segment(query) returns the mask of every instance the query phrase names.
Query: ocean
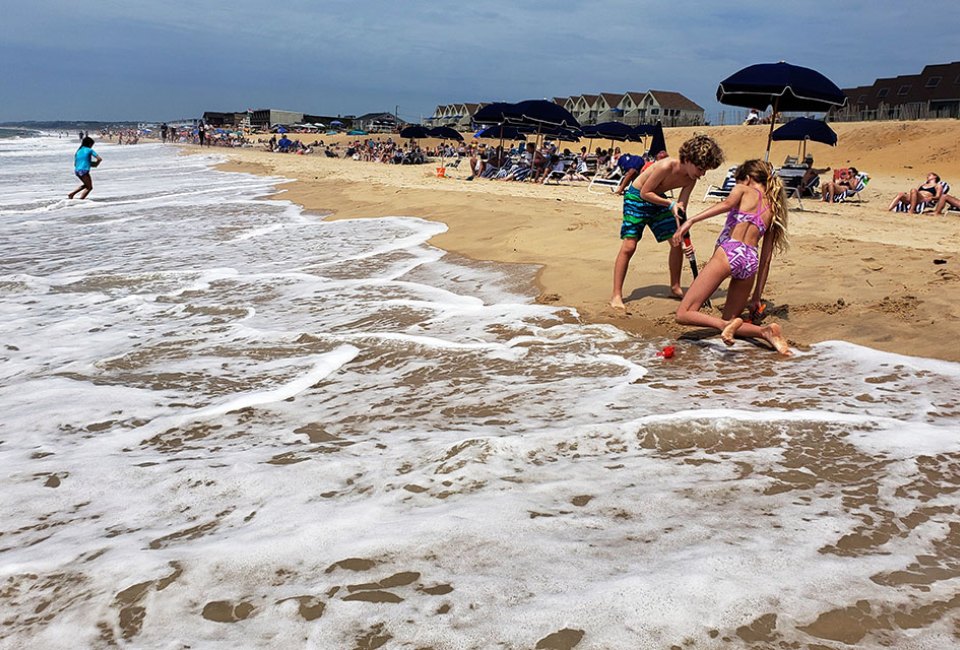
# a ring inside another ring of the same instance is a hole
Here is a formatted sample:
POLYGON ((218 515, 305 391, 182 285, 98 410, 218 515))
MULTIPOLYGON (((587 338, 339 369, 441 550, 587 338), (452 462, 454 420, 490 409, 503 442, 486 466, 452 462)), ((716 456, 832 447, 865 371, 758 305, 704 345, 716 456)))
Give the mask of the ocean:
POLYGON ((284 200, 276 179, 216 170, 217 153, 184 156, 174 146, 101 144, 91 199, 70 201, 74 140, 47 136, 0 140, 0 332, 3 344, 0 371, 0 572, 0 647, 87 648, 499 648, 960 647, 960 365, 828 341, 787 359, 745 342, 644 340, 607 325, 583 324, 571 308, 535 303, 534 267, 471 261, 430 246, 444 224, 400 215, 332 222, 284 200), (656 355, 669 343, 678 346, 673 359, 656 355))

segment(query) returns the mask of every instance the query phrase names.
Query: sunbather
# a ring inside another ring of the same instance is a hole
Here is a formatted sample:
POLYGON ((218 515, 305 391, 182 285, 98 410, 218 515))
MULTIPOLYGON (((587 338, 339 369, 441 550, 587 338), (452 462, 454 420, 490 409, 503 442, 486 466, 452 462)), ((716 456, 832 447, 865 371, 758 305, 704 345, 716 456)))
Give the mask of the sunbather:
POLYGON ((945 192, 943 192, 937 202, 934 213, 935 216, 939 216, 943 214, 944 209, 946 205, 950 205, 954 209, 960 210, 960 198, 950 195, 945 192))
POLYGON ((808 154, 804 158, 803 163, 807 168, 800 182, 801 193, 805 195, 814 196, 814 189, 813 180, 821 174, 831 171, 831 167, 821 168, 813 168, 814 159, 812 155, 808 154))
POLYGON ((927 180, 918 187, 907 192, 900 192, 892 201, 888 209, 890 211, 895 211, 902 210, 905 205, 909 213, 914 213, 919 204, 925 204, 932 201, 939 201, 943 192, 943 188, 940 184, 940 176, 933 172, 929 172, 926 178, 927 180))
POLYGON ((858 170, 854 167, 839 170, 839 178, 834 181, 830 181, 824 184, 821 189, 822 196, 821 200, 825 202, 834 202, 837 196, 843 196, 849 191, 854 191, 858 182, 858 170))

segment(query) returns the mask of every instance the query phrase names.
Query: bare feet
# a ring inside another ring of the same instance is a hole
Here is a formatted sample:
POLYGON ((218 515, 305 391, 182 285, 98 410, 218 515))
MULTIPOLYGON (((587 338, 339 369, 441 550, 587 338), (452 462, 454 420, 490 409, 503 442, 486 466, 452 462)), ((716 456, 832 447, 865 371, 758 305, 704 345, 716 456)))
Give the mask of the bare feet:
POLYGON ((671 285, 671 294, 673 298, 679 299, 683 298, 684 293, 680 285, 671 285))
POLYGON ((609 302, 609 306, 616 310, 621 310, 625 311, 626 308, 621 296, 613 296, 609 302))
POLYGON ((721 332, 721 339, 728 346, 734 344, 734 339, 738 329, 743 323, 743 319, 738 317, 728 322, 721 332))
POLYGON ((794 353, 790 349, 786 340, 783 336, 779 324, 773 323, 761 328, 763 338, 769 342, 781 355, 790 356, 794 353))

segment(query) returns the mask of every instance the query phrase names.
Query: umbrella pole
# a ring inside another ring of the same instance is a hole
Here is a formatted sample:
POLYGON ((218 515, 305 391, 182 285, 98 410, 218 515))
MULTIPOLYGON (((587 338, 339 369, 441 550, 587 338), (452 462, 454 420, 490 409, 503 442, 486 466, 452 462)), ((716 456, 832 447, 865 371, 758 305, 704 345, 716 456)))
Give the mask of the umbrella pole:
POLYGON ((773 109, 771 115, 771 119, 765 158, 765 162, 769 162, 769 158, 772 140, 772 135, 776 121, 778 110, 779 97, 774 100, 773 109))

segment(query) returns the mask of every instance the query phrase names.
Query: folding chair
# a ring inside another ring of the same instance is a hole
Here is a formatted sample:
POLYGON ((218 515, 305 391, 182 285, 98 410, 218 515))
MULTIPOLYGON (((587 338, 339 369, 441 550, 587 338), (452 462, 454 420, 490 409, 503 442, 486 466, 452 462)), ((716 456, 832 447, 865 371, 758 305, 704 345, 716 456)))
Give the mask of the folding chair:
MULTIPOLYGON (((932 200, 920 203, 917 204, 915 213, 919 214, 928 209, 937 207, 936 206, 938 199, 932 199, 932 200)), ((895 208, 895 212, 909 212, 909 204, 902 201, 895 208)), ((948 194, 951 186, 945 181, 940 181, 939 184, 941 186, 942 190, 941 194, 948 194)))
POLYGON ((622 175, 622 171, 619 167, 615 167, 608 178, 601 177, 599 173, 594 174, 588 186, 588 191, 594 193, 603 193, 616 190, 620 183, 622 175), (595 186, 602 189, 594 190, 595 186))
POLYGON ((726 176, 720 186, 712 185, 708 185, 703 201, 705 201, 709 198, 717 198, 722 199, 728 197, 730 193, 736 184, 734 176, 737 166, 729 168, 726 176))
POLYGON ((834 197, 834 202, 845 202, 849 199, 856 197, 858 203, 862 201, 861 193, 869 182, 869 175, 861 171, 857 176, 857 182, 854 187, 834 197))

